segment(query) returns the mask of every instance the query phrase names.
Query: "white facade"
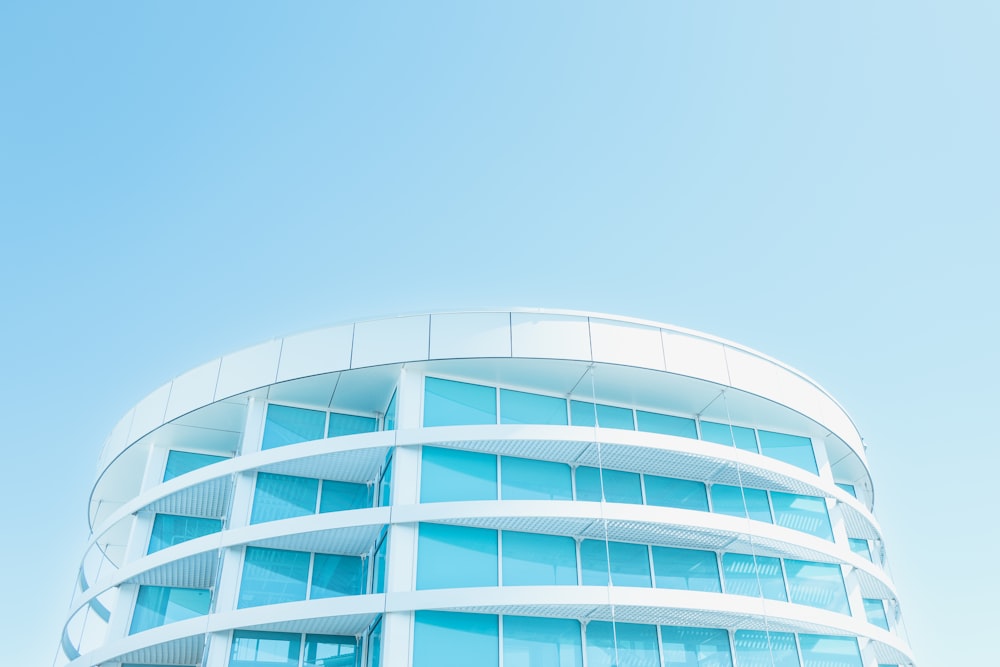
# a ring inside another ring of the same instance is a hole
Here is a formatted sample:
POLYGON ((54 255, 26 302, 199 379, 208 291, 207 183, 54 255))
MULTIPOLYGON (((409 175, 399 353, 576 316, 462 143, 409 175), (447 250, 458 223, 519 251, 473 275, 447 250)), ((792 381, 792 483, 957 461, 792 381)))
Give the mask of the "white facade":
POLYGON ((90 503, 91 538, 63 636, 59 665, 167 665, 211 667, 259 665, 585 665, 616 664, 727 665, 721 647, 700 654, 682 639, 690 627, 725 640, 732 665, 913 665, 873 506, 873 489, 861 436, 841 406, 811 379, 769 357, 727 341, 677 327, 603 315, 533 310, 445 313, 365 321, 270 341, 204 364, 151 393, 120 420, 103 448, 90 503), (520 627, 547 627, 540 619, 562 619, 568 639, 533 638, 520 627), (468 637, 469 622, 477 627, 477 656, 462 655, 465 645, 437 646, 438 637, 468 637), (542 551, 514 552, 515 545, 536 542, 569 556, 558 564, 542 551), (613 629, 612 648, 597 645, 606 627, 613 629))

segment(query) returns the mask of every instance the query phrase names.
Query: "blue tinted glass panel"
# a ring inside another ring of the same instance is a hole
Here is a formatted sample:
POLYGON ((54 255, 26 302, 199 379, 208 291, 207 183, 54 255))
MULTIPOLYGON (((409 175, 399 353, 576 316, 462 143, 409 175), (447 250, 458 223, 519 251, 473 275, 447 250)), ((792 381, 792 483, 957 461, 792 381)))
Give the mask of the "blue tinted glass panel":
POLYGON ((692 438, 697 438, 697 431, 695 420, 668 415, 636 410, 637 430, 642 431, 692 438))
POLYGON ((258 473, 256 483, 250 521, 253 524, 307 515, 315 513, 320 480, 267 473, 258 473))
POLYGON ((733 667, 728 632, 721 629, 698 628, 671 626, 661 626, 662 647, 665 664, 671 666, 696 667, 733 667))
POLYGON ((415 612, 412 667, 469 667, 472 663, 478 667, 499 667, 498 617, 494 615, 425 611, 415 612))
POLYGON ((422 450, 421 484, 420 499, 421 503, 473 500, 497 500, 497 459, 496 455, 424 446, 422 450))
POLYGON ((427 377, 425 381, 424 416, 424 427, 434 426, 489 424, 497 424, 496 403, 496 390, 492 387, 427 377))
POLYGON ((854 486, 850 484, 842 483, 837 482, 836 485, 837 486, 848 493, 855 498, 857 498, 857 494, 854 486))
POLYGON ((793 560, 785 560, 785 570, 788 582, 789 597, 791 602, 810 606, 845 614, 850 614, 846 590, 840 565, 830 563, 821 563, 793 560))
POLYGON ((863 667, 861 656, 857 640, 851 637, 800 634, 799 639, 802 661, 802 667, 863 667))
POLYGON ((645 484, 646 503, 650 505, 702 511, 708 511, 709 507, 706 488, 702 482, 647 475, 644 480, 645 484))
POLYGON ((737 667, 799 667, 798 655, 794 634, 761 631, 739 630, 735 632, 734 641, 737 667))
POLYGON ((825 500, 823 498, 777 492, 771 492, 771 501, 774 514, 774 524, 790 528, 832 541, 833 535, 825 500))
POLYGON ((391 486, 392 464, 392 449, 387 456, 383 471, 382 476, 379 482, 378 489, 379 506, 388 506, 391 501, 391 486))
POLYGON ((582 466, 576 469, 577 500, 601 501, 601 486, 603 477, 604 496, 607 502, 642 504, 642 494, 640 476, 636 473, 613 470, 601 470, 597 468, 582 466))
POLYGON ((500 423, 505 424, 534 424, 567 425, 567 404, 565 399, 505 389, 500 389, 500 423))
POLYGON ((501 497, 506 500, 525 499, 541 499, 572 500, 572 489, 571 470, 568 465, 561 463, 502 456, 500 460, 501 468, 501 497))
POLYGON ((268 405, 261 448, 264 450, 307 441, 323 439, 327 412, 279 405, 268 405))
POLYGON ((247 547, 246 551, 237 608, 243 608, 301 600, 306 600, 310 559, 310 553, 252 547, 247 547))
POLYGON ((369 633, 368 640, 367 663, 369 667, 380 667, 381 663, 381 651, 382 645, 381 641, 382 635, 382 628, 381 617, 379 617, 369 633))
POLYGON ((188 452, 171 450, 168 454, 163 480, 165 482, 178 476, 220 461, 228 460, 228 457, 210 455, 188 452))
POLYGON ((419 524, 417 567, 417 590, 488 586, 496 586, 498 579, 498 536, 495 530, 434 524, 419 524))
POLYGON ((601 540, 583 540, 581 544, 582 585, 593 585, 606 586, 608 581, 608 567, 607 554, 610 553, 611 567, 611 581, 616 586, 651 587, 651 579, 648 553, 646 545, 617 542, 605 542, 601 540))
POLYGON ((780 561, 776 558, 730 553, 725 553, 722 558, 726 593, 754 597, 763 597, 776 600, 787 601, 780 561))
POLYGON ((368 485, 363 484, 324 480, 322 484, 322 490, 319 509, 321 513, 371 507, 368 485))
POLYGON ((711 485, 712 512, 739 517, 747 517, 759 521, 771 523, 771 514, 766 491, 725 485, 711 485))
POLYGON ((615 667, 619 665, 634 667, 660 667, 658 640, 655 626, 624 623, 615 624, 599 621, 590 621, 586 627, 587 651, 587 667, 615 667))
POLYGON ((889 630, 889 624, 882 599, 869 599, 865 598, 863 601, 865 613, 868 622, 885 630, 889 630))
POLYGON ((289 633, 263 632, 242 630, 234 630, 229 663, 229 667, 298 667, 300 646, 300 635, 289 633))
POLYGON ((310 592, 311 599, 364 594, 365 576, 365 561, 357 556, 322 554, 317 553, 314 557, 313 571, 310 592))
POLYGON ((798 467, 814 474, 819 474, 811 439, 805 437, 760 430, 759 434, 761 453, 765 455, 798 467))
POLYGON ((504 531, 502 535, 503 567, 503 585, 508 586, 543 585, 577 585, 576 552, 576 543, 572 538, 568 537, 504 531))
POLYGON ((355 667, 359 660, 357 640, 353 637, 320 635, 308 634, 305 640, 305 658, 302 667, 355 667))
POLYGON ((129 634, 133 634, 171 623, 208 614, 211 596, 210 591, 201 589, 160 587, 154 586, 140 586, 130 627, 129 634))
POLYGON ((155 516, 147 554, 151 554, 162 549, 194 539, 221 531, 221 520, 217 519, 180 516, 164 514, 159 514, 155 516))
POLYGON ((863 557, 868 560, 873 561, 868 541, 864 539, 854 538, 849 538, 849 547, 852 552, 863 557))
POLYGON ((609 586, 609 575, 606 542, 599 540, 583 540, 580 544, 581 585, 600 586, 609 586))
POLYGON ((353 415, 333 412, 329 414, 329 419, 327 437, 334 437, 371 432, 377 431, 377 419, 370 417, 353 415))
POLYGON ((754 429, 706 421, 700 421, 701 437, 703 441, 736 447, 754 453, 758 452, 757 442, 754 429))
POLYGON ((573 425, 594 427, 596 422, 602 428, 612 428, 628 430, 635 430, 632 410, 627 408, 592 403, 573 400, 570 405, 571 413, 571 420, 573 425))
POLYGON ((580 624, 577 620, 512 616, 503 616, 503 659, 504 667, 582 667, 582 648, 580 624))
POLYGON ((375 552, 373 560, 372 593, 381 593, 385 592, 386 573, 387 563, 387 538, 384 534, 375 552))
POLYGON ((383 421, 383 431, 390 431, 396 429, 397 411, 397 392, 394 390, 386 409, 383 421))
POLYGON ((722 592, 716 552, 708 551, 661 547, 652 546, 653 567, 656 588, 663 588, 713 592, 722 592))

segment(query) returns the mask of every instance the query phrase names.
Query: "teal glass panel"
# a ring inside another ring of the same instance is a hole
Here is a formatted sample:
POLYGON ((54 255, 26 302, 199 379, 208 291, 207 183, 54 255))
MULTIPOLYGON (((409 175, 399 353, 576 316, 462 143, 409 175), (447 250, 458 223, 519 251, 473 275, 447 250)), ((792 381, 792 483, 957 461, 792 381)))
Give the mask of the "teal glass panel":
POLYGON ((535 424, 568 425, 567 408, 566 399, 505 389, 500 389, 500 424, 535 424))
POLYGON ((631 667, 660 667, 658 640, 655 626, 625 623, 614 623, 599 621, 591 621, 586 626, 587 654, 587 667, 615 667, 619 665, 631 667))
POLYGON ((500 458, 501 472, 501 498, 505 500, 533 500, 540 499, 563 500, 572 500, 572 487, 571 470, 568 465, 561 463, 503 456, 500 458))
POLYGON ((218 519, 181 516, 165 514, 157 514, 154 519, 150 540, 147 553, 151 554, 168 547, 207 535, 220 532, 222 527, 222 522, 218 519))
POLYGON ((503 586, 555 585, 577 585, 576 550, 576 542, 569 537, 505 531, 502 534, 502 558, 503 586))
POLYGON ((261 448, 264 450, 323 438, 327 412, 273 404, 268 405, 261 448))
POLYGON ((883 600, 879 599, 871 599, 865 598, 863 601, 864 610, 868 622, 885 630, 889 630, 888 619, 885 610, 883 600))
POLYGON ((637 430, 641 431, 680 436, 695 439, 697 438, 696 420, 668 415, 637 410, 636 414, 637 430))
POLYGON ((845 491, 853 497, 857 499, 857 494, 855 486, 850 484, 836 482, 835 485, 845 491))
POLYGON ((134 634, 163 625, 208 614, 211 597, 210 590, 186 588, 174 588, 154 586, 140 586, 130 627, 129 634, 134 634))
POLYGON ((385 593, 387 561, 387 545, 388 539, 383 528, 383 534, 373 556, 372 593, 385 593))
POLYGON ((712 512, 737 517, 747 517, 751 519, 770 523, 772 519, 768 499, 767 492, 763 490, 716 484, 711 486, 712 512))
POLYGON ((371 506, 369 485, 363 484, 324 480, 322 485, 319 511, 322 513, 355 509, 366 508, 371 506))
POLYGON ((765 455, 798 467, 814 474, 819 474, 811 439, 805 437, 759 430, 759 436, 761 453, 765 455))
POLYGON ((803 532, 828 540, 833 541, 833 535, 825 499, 817 497, 776 492, 771 492, 771 501, 775 524, 803 532))
POLYGON ((758 452, 757 440, 754 429, 706 421, 700 421, 701 440, 734 447, 755 453, 758 452))
POLYGON ((872 554, 871 553, 868 540, 857 538, 849 538, 848 541, 850 550, 854 553, 863 557, 868 560, 873 562, 872 554))
POLYGON ((250 523, 254 524, 313 514, 315 513, 319 483, 317 479, 297 477, 267 473, 258 473, 255 488, 250 523))
POLYGON ((612 428, 628 430, 635 430, 633 414, 631 409, 600 404, 578 401, 573 400, 570 404, 572 425, 593 427, 598 424, 601 428, 612 428))
POLYGON ((380 667, 381 663, 382 641, 382 620, 380 616, 369 633, 368 640, 367 663, 368 667, 380 667))
POLYGON ((779 558, 756 556, 745 554, 726 553, 722 555, 723 573, 726 593, 730 594, 787 601, 786 592, 779 558))
POLYGON ((709 509, 706 486, 701 482, 663 477, 651 475, 644 475, 646 505, 650 505, 702 511, 708 511, 709 509))
POLYGON ((325 554, 316 553, 314 557, 310 594, 310 599, 357 595, 364 593, 365 579, 365 561, 357 556, 325 554))
POLYGON ((357 641, 355 637, 306 634, 305 642, 305 655, 303 667, 356 667, 360 660, 357 641))
POLYGON ((427 377, 425 381, 424 412, 424 427, 437 426, 489 424, 497 424, 496 399, 496 389, 492 387, 427 377))
POLYGON ((734 643, 737 667, 800 667, 795 640, 795 636, 791 633, 785 633, 747 630, 736 630, 734 637, 734 643))
POLYGON ((333 412, 329 416, 329 421, 327 431, 327 437, 334 437, 364 433, 375 432, 377 429, 377 418, 333 412))
POLYGON ((386 506, 390 505, 391 499, 391 480, 393 460, 392 457, 392 449, 386 456, 386 461, 383 468, 382 476, 379 482, 378 489, 379 506, 386 506))
POLYGON ((246 547, 243 571, 237 607, 242 608, 296 601, 305 600, 308 584, 310 554, 306 552, 291 551, 253 547, 246 547))
POLYGON ((242 630, 234 630, 229 663, 229 667, 298 667, 301 635, 289 633, 265 632, 242 630))
POLYGON ((610 554, 610 568, 611 582, 616 586, 651 587, 651 578, 647 546, 640 544, 613 542, 606 543, 602 540, 582 540, 580 547, 582 578, 582 585, 591 585, 604 586, 608 585, 608 554, 610 554))
POLYGON ((722 592, 716 552, 652 546, 653 570, 655 577, 655 587, 662 588, 714 592, 722 592))
POLYGON ((786 559, 785 566, 790 602, 806 605, 845 614, 850 614, 848 599, 840 565, 833 563, 819 563, 786 559))
POLYGON ((602 480, 603 482, 604 498, 609 502, 637 504, 642 504, 642 493, 640 477, 637 473, 606 469, 602 471, 593 467, 582 466, 576 469, 576 484, 577 500, 590 501, 601 501, 602 480))
POLYGON ((458 613, 423 610, 414 613, 414 627, 412 667, 493 667, 499 667, 499 646, 498 617, 494 615, 458 613))
POLYGON ((450 588, 498 586, 498 531, 476 528, 435 524, 419 524, 417 571, 417 590, 450 588))
POLYGON ((397 391, 394 390, 386 409, 383 420, 383 431, 391 431, 396 429, 397 413, 397 391))
POLYGON ((728 631, 721 629, 699 628, 673 626, 660 626, 664 664, 673 667, 733 667, 728 631))
POLYGON ((802 667, 864 667, 856 638, 852 637, 801 634, 798 636, 802 662, 802 667))
POLYGON ((497 500, 497 459, 496 455, 425 446, 422 451, 420 503, 474 500, 497 500))
POLYGON ((581 627, 579 621, 568 619, 503 616, 503 667, 582 667, 582 652, 581 627))
POLYGON ((173 450, 169 450, 163 478, 164 482, 168 481, 181 475, 212 464, 223 461, 228 460, 228 457, 173 450))

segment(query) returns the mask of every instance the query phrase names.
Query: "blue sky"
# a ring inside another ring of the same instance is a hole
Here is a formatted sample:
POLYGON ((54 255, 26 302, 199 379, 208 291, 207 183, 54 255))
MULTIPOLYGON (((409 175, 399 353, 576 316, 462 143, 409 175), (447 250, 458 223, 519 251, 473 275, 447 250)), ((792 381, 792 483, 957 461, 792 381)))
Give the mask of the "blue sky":
POLYGON ((991 426, 1000 396, 992 379, 1000 369, 996 348, 1000 140, 1000 8, 993 2, 429 3, 7 3, 0 8, 0 298, 5 316, 0 338, 6 380, 0 389, 6 435, 2 567, 8 573, 5 663, 50 665, 86 535, 85 504, 101 443, 119 417, 151 389, 205 360, 272 337, 371 315, 473 306, 538 306, 602 311, 668 322, 730 338, 780 358, 818 380, 848 408, 869 444, 877 502, 912 644, 921 664, 985 664, 994 652, 973 639, 992 636, 1000 584, 976 570, 998 547, 990 492, 1000 460, 991 426))

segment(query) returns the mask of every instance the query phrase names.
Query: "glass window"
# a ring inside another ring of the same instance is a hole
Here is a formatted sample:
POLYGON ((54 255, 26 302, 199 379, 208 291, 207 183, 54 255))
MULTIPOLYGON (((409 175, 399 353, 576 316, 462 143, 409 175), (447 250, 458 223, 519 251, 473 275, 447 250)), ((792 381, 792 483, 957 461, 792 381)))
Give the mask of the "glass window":
POLYGON ((375 622, 368 635, 368 646, 367 659, 368 667, 380 667, 381 663, 382 633, 382 619, 380 616, 375 622))
POLYGON ((873 561, 868 540, 857 538, 849 538, 848 541, 850 550, 854 553, 861 556, 870 561, 873 561))
POLYGON ((383 431, 391 431, 396 429, 397 413, 397 391, 394 390, 386 409, 383 420, 383 431))
POLYGON ((590 621, 586 627, 587 651, 587 667, 616 667, 621 664, 630 667, 660 667, 658 640, 655 626, 625 623, 614 623, 599 621, 590 621))
POLYGON ((497 531, 477 528, 436 524, 420 524, 419 529, 417 565, 417 590, 489 586, 498 586, 498 540, 497 531))
POLYGON ((779 492, 771 492, 771 502, 774 514, 774 524, 803 532, 828 540, 833 541, 833 535, 825 500, 819 497, 791 494, 779 492))
POLYGON ((785 560, 785 570, 787 578, 790 602, 802 604, 845 614, 850 614, 849 606, 841 568, 837 563, 819 563, 795 560, 785 560))
POLYGON ((580 548, 582 575, 582 585, 608 586, 608 554, 610 554, 610 572, 612 585, 618 586, 651 587, 651 580, 648 553, 646 545, 617 542, 605 542, 601 540, 582 540, 580 548))
POLYGON ((734 642, 736 657, 736 662, 739 667, 799 667, 799 663, 794 634, 790 633, 771 632, 747 630, 736 630, 734 638, 734 642))
POLYGON ((356 434, 374 432, 377 430, 377 418, 333 412, 329 416, 329 421, 327 433, 327 437, 335 437, 356 434))
POLYGON ((576 469, 576 486, 577 500, 586 501, 600 501, 603 481, 604 498, 609 502, 637 504, 642 504, 642 493, 640 476, 636 473, 604 469, 603 474, 599 468, 583 466, 576 469))
POLYGON ((652 546, 653 568, 656 588, 663 588, 713 592, 722 592, 716 552, 652 546))
POLYGON ((354 637, 340 636, 317 635, 307 634, 305 640, 305 658, 302 667, 355 667, 359 659, 357 641, 354 637))
POLYGON ((741 487, 715 484, 711 486, 712 512, 739 517, 747 517, 751 519, 771 523, 771 514, 766 491, 741 487))
POLYGON ((628 430, 635 430, 633 414, 631 409, 600 404, 573 400, 570 405, 572 425, 593 427, 598 424, 601 428, 612 428, 628 430))
POLYGON ((210 590, 186 588, 174 588, 154 586, 140 586, 130 627, 129 634, 133 634, 171 623, 208 614, 211 597, 210 590))
POLYGON ((885 630, 889 630, 888 620, 884 605, 883 600, 879 599, 872 599, 864 598, 863 602, 865 614, 868 622, 885 630))
POLYGON ((835 485, 845 491, 853 497, 857 499, 857 495, 855 486, 850 484, 836 482, 835 485))
POLYGON ((298 667, 300 646, 300 635, 289 633, 263 632, 243 630, 234 630, 229 663, 229 667, 298 667))
POLYGON ((803 469, 814 474, 819 474, 811 439, 805 437, 760 430, 759 435, 761 453, 765 455, 803 469))
POLYGON ((785 601, 787 600, 780 562, 778 558, 757 556, 747 554, 725 553, 722 558, 725 592, 731 594, 785 601))
POLYGON ((304 552, 270 549, 247 546, 246 551, 237 607, 244 608, 302 600, 306 600, 310 559, 310 553, 304 552))
POLYGON ((661 626, 662 645, 665 664, 670 666, 687 667, 733 667, 728 631, 721 629, 698 628, 671 626, 661 626))
POLYGON ((257 474, 250 523, 254 524, 306 515, 315 514, 319 483, 317 479, 288 476, 261 472, 257 474))
POLYGON ((392 458, 392 450, 390 449, 383 467, 382 477, 379 482, 378 489, 379 506, 386 506, 390 505, 391 499, 391 480, 393 459, 392 458))
POLYGON ((273 404, 268 404, 261 448, 264 450, 323 438, 327 412, 273 404))
POLYGON ((364 484, 324 480, 322 484, 322 489, 319 512, 323 513, 337 511, 366 508, 371 506, 368 485, 364 484))
POLYGON ((697 430, 695 420, 681 417, 636 410, 637 430, 642 431, 685 437, 693 439, 697 438, 697 430))
POLYGON ((421 610, 415 612, 412 667, 467 667, 471 664, 481 667, 499 667, 499 648, 498 617, 494 615, 459 613, 421 610))
POLYGON ((754 453, 758 453, 757 441, 754 429, 706 421, 700 422, 702 440, 708 442, 736 447, 754 453))
POLYGON ((314 557, 313 571, 310 592, 311 599, 364 594, 365 574, 365 561, 358 556, 324 554, 316 553, 314 557))
POLYGON ((503 456, 500 458, 501 472, 501 496, 504 500, 531 499, 572 500, 572 489, 571 470, 568 465, 561 463, 503 456))
POLYGON ((425 446, 422 451, 420 503, 474 500, 497 500, 497 459, 496 455, 425 446))
POLYGON ((386 529, 384 527, 373 558, 372 593, 381 593, 385 592, 387 560, 387 545, 388 539, 386 529))
POLYGON ((505 389, 500 389, 500 423, 505 424, 535 424, 564 425, 568 424, 567 415, 567 404, 566 399, 505 389))
POLYGON ((424 412, 424 426, 497 424, 496 401, 496 389, 492 387, 427 377, 425 381, 424 412))
POLYGON ((152 531, 147 553, 151 554, 168 547, 221 531, 221 520, 209 518, 192 517, 163 514, 157 514, 154 519, 152 531))
POLYGON ((229 457, 210 455, 183 451, 169 450, 163 480, 165 482, 186 473, 221 461, 228 460, 229 457))
POLYGON ((579 621, 568 619, 523 617, 519 616, 503 616, 503 659, 504 667, 582 667, 582 649, 580 625, 579 621))
POLYGON ((566 537, 518 532, 504 531, 502 537, 503 567, 503 586, 549 585, 577 585, 576 552, 576 543, 572 538, 566 537))
POLYGON ((853 637, 800 634, 798 638, 801 651, 802 667, 862 667, 863 664, 857 640, 853 637))
POLYGON ((644 476, 646 504, 650 505, 704 511, 708 511, 709 507, 705 485, 701 482, 663 477, 651 475, 644 476))

